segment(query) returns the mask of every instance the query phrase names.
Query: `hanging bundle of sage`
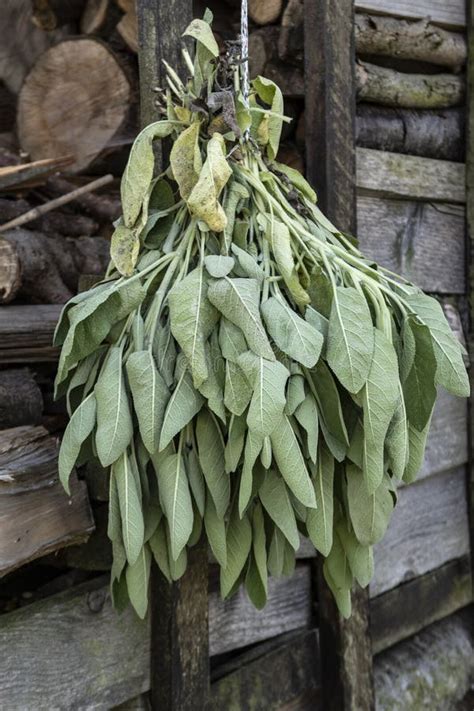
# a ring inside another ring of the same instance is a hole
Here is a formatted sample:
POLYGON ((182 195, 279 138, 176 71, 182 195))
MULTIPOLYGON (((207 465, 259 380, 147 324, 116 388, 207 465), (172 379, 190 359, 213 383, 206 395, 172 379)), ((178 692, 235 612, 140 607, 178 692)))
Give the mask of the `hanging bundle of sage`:
POLYGON ((325 560, 324 572, 342 613, 349 616, 352 579, 366 587, 373 573, 372 546, 384 536, 396 499, 397 483, 413 481, 421 463, 438 384, 458 396, 467 396, 469 388, 460 345, 451 332, 439 303, 402 279, 364 259, 352 238, 339 232, 318 209, 313 190, 298 172, 275 161, 284 114, 282 96, 276 84, 260 76, 253 81, 248 104, 239 90, 239 59, 232 44, 221 57, 207 18, 193 21, 185 33, 196 40, 195 61, 183 50, 191 78, 185 82, 169 66, 164 119, 145 127, 134 143, 122 181, 123 214, 112 237, 110 268, 104 281, 66 304, 54 338, 62 347, 56 386, 58 396, 66 394, 71 418, 63 438, 59 462, 61 480, 66 488, 74 464, 94 460, 110 470, 109 536, 113 544, 112 595, 119 608, 130 600, 140 617, 146 614, 149 571, 153 556, 166 578, 176 580, 185 572, 187 551, 204 532, 221 570, 221 594, 227 598, 243 583, 252 602, 260 609, 266 602, 268 577, 292 573, 301 535, 308 537, 325 560), (153 142, 167 137, 172 139, 169 168, 155 176, 153 142))

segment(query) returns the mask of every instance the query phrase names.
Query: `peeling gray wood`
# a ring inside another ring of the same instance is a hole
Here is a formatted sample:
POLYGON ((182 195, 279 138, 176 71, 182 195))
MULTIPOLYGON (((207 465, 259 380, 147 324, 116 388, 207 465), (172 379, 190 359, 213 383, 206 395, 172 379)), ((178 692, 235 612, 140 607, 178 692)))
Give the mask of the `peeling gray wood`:
POLYGON ((452 28, 464 28, 466 24, 466 12, 464 0, 418 0, 414 2, 411 0, 356 0, 355 4, 356 10, 365 11, 401 17, 411 19, 422 19, 429 18, 433 23, 452 28))
POLYGON ((434 205, 428 203, 359 196, 357 202, 358 236, 362 252, 376 262, 407 278, 423 289, 432 292, 454 294, 464 294, 466 289, 465 264, 465 217, 464 208, 459 205, 441 203, 434 205))
MULTIPOLYGON (((140 621, 130 608, 120 615, 112 609, 106 579, 102 577, 91 582, 2 616, 0 620, 0 649, 8 650, 0 666, 0 696, 2 709, 52 709, 59 711, 74 709, 107 710, 148 690, 150 686, 150 640, 149 623, 140 621)), ((209 595, 210 654, 214 655, 257 642, 309 625, 311 620, 310 574, 309 565, 299 565, 293 577, 270 581, 269 603, 261 613, 255 610, 242 592, 230 601, 223 603, 216 592, 209 595)))
POLYGON ((459 468, 455 470, 441 473, 399 490, 399 500, 384 539, 375 546, 375 574, 370 586, 370 592, 372 597, 436 568, 451 560, 467 554, 469 550, 469 537, 466 493, 465 468, 459 468))
POLYGON ((470 687, 474 672, 474 650, 471 629, 471 621, 468 615, 458 614, 433 625, 411 639, 376 657, 374 667, 377 711, 416 711, 424 709, 432 711, 454 711, 457 702, 461 700, 470 687))
POLYGON ((373 197, 403 198, 437 202, 464 203, 466 198, 465 183, 465 167, 463 163, 421 157, 365 148, 358 148, 356 152, 357 162, 357 187, 360 194, 368 194, 373 197))
POLYGON ((52 346, 53 335, 62 307, 61 305, 13 305, 9 306, 2 306, 0 310, 0 364, 46 361, 56 361, 58 357, 58 349, 52 346))

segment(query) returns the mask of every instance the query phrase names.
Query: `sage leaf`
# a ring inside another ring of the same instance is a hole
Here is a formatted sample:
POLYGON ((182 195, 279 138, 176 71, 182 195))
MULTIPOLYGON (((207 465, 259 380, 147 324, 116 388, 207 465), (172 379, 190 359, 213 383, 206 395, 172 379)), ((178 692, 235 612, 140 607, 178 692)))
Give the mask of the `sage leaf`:
POLYGON ((81 446, 93 430, 96 422, 96 401, 95 394, 92 392, 86 397, 73 414, 66 428, 61 444, 58 461, 59 478, 67 493, 70 494, 69 480, 70 476, 80 452, 81 446))
POLYGON ((267 562, 268 570, 273 577, 277 578, 282 576, 285 565, 285 551, 286 547, 285 538, 279 528, 275 526, 270 543, 267 562))
POLYGON ((437 368, 430 329, 413 318, 409 318, 407 327, 411 330, 415 343, 415 352, 412 365, 403 384, 403 392, 407 415, 411 423, 419 430, 423 430, 428 421, 436 399, 437 393, 435 382, 437 368))
POLYGON ((179 454, 170 454, 157 469, 158 481, 163 509, 168 523, 170 540, 171 558, 176 561, 191 536, 193 524, 193 511, 191 497, 183 457, 179 454))
POLYGON ((400 481, 402 479, 409 457, 409 428, 401 384, 399 384, 399 396, 396 408, 388 429, 385 442, 385 446, 388 459, 389 467, 394 477, 400 481))
POLYGON ((239 416, 241 417, 232 416, 228 433, 228 439, 225 448, 224 456, 225 466, 226 473, 234 472, 237 468, 243 451, 246 431, 246 420, 245 415, 239 416))
POLYGON ((318 409, 320 416, 320 425, 327 443, 330 444, 328 434, 331 434, 331 441, 336 440, 339 444, 339 456, 333 451, 334 455, 339 460, 343 459, 347 450, 349 444, 349 440, 346 425, 344 419, 340 398, 336 383, 329 369, 323 360, 319 360, 315 368, 311 373, 312 381, 314 385, 317 398, 318 409))
POLYGON ((346 523, 341 521, 337 526, 337 532, 341 542, 351 570, 352 574, 362 588, 365 588, 370 582, 374 573, 374 563, 373 550, 371 546, 364 546, 360 544, 353 532, 346 523))
POLYGON ((273 454, 279 470, 289 488, 297 499, 304 505, 310 508, 316 507, 316 501, 314 491, 306 466, 305 462, 292 427, 286 415, 282 415, 279 423, 270 434, 273 454))
POLYGON ((202 410, 197 417, 196 432, 200 465, 208 488, 214 502, 218 516, 223 518, 228 507, 230 499, 230 479, 225 470, 224 455, 224 442, 219 427, 211 414, 207 410, 202 410))
POLYGON ((97 426, 95 439, 98 457, 102 466, 107 467, 117 460, 126 450, 133 436, 133 423, 122 368, 122 350, 117 347, 111 347, 100 373, 95 389, 95 393, 97 404, 97 426))
MULTIPOLYGON (((114 476, 110 475, 109 480, 109 503, 107 527, 107 531, 108 539, 119 546, 123 547, 122 538, 122 529, 120 508, 117 485, 116 481, 114 476)), ((126 559, 125 550, 124 550, 124 563, 126 559)))
POLYGON ((248 349, 242 330, 239 328, 226 318, 222 317, 219 326, 219 342, 223 357, 228 361, 235 363, 237 363, 239 356, 248 349))
POLYGON ((205 47, 212 56, 217 57, 219 54, 219 47, 210 27, 209 23, 204 20, 198 19, 194 19, 188 26, 183 35, 192 37, 205 47))
POLYGON ((189 210, 196 218, 204 221, 212 231, 221 232, 225 229, 227 222, 226 215, 218 199, 222 190, 232 173, 231 169, 225 157, 225 141, 220 133, 214 133, 207 145, 207 158, 201 170, 199 178, 187 200, 189 210))
POLYGON ((260 99, 266 103, 271 109, 271 113, 268 117, 268 144, 267 153, 270 160, 274 160, 278 152, 280 139, 282 128, 282 118, 284 109, 283 102, 283 96, 278 86, 272 81, 261 76, 259 76, 252 81, 252 85, 260 99))
POLYGON ((260 317, 259 304, 259 283, 254 279, 226 277, 215 282, 209 286, 208 297, 210 301, 228 320, 241 329, 250 348, 255 354, 271 360, 276 360, 260 317))
POLYGON ((405 470, 403 474, 403 481, 408 484, 414 482, 423 463, 424 455, 431 422, 431 415, 426 426, 421 432, 408 422, 408 438, 409 444, 408 453, 408 457, 405 470))
POLYGON ((262 438, 270 435, 277 425, 281 417, 286 403, 285 392, 286 383, 290 372, 278 361, 269 361, 264 358, 255 356, 252 352, 248 351, 239 357, 238 362, 253 388, 253 392, 247 416, 247 422, 249 429, 262 438))
POLYGON ((143 350, 132 353, 127 359, 126 368, 129 383, 133 398, 133 402, 138 421, 141 437, 146 448, 152 454, 158 449, 165 408, 169 397, 169 391, 162 377, 156 367, 153 356, 150 350, 143 350))
POLYGON ((172 336, 168 320, 165 326, 158 325, 155 334, 152 345, 152 350, 158 369, 164 380, 168 388, 172 387, 174 380, 174 373, 176 361, 176 348, 174 340, 172 336))
POLYGON ((363 473, 354 464, 346 464, 347 491, 350 517, 356 537, 361 544, 367 546, 377 543, 384 535, 391 517, 393 509, 393 499, 385 477, 374 492, 369 492, 363 473))
POLYGON ((159 451, 164 450, 176 434, 180 432, 195 416, 199 411, 204 403, 204 399, 201 394, 194 389, 191 376, 188 370, 184 370, 178 381, 175 389, 172 393, 167 405, 164 416, 160 439, 159 451))
POLYGON ((231 247, 241 269, 246 277, 255 279, 261 283, 265 279, 265 274, 262 268, 249 253, 242 249, 237 244, 232 244, 231 247))
POLYGON ((219 345, 217 332, 215 330, 211 335, 210 340, 205 345, 205 354, 208 373, 208 377, 199 388, 199 392, 207 399, 207 404, 210 410, 225 423, 226 417, 224 402, 224 391, 225 381, 224 360, 219 345))
POLYGON ((397 358, 394 348, 381 331, 374 329, 375 335, 375 347, 369 374, 362 395, 364 434, 363 469, 369 492, 373 493, 377 488, 382 480, 384 472, 384 444, 388 429, 399 400, 399 383, 397 358))
POLYGON ((140 245, 140 240, 138 231, 120 223, 115 229, 112 235, 110 253, 111 251, 111 257, 118 271, 125 276, 132 276, 138 257, 140 245))
POLYGON ((333 594, 340 612, 345 619, 349 618, 351 613, 351 598, 352 576, 348 559, 338 535, 336 533, 331 551, 324 563, 323 570, 326 581, 333 594))
POLYGON ((199 178, 202 167, 202 160, 199 145, 200 122, 194 122, 180 134, 173 144, 170 154, 170 164, 174 178, 178 184, 180 194, 184 201, 188 199, 199 178))
POLYGON ((250 552, 245 578, 245 589, 250 600, 256 609, 259 610, 263 609, 267 601, 267 595, 255 558, 253 551, 250 552))
POLYGON ((334 504, 333 500, 334 478, 334 459, 324 446, 321 445, 316 465, 311 468, 312 480, 318 505, 316 509, 307 510, 306 526, 310 540, 318 551, 324 556, 328 556, 333 543, 333 522, 334 504))
POLYGON ((273 470, 269 470, 266 475, 260 488, 258 494, 263 506, 267 513, 294 549, 298 549, 300 542, 296 521, 284 480, 276 474, 273 470))
POLYGON ((207 272, 213 277, 218 278, 222 278, 228 275, 233 269, 235 262, 233 258, 228 256, 214 255, 209 255, 205 257, 204 262, 207 272))
POLYGON ((308 393, 303 401, 295 411, 295 417, 298 422, 304 429, 307 435, 307 444, 309 457, 313 463, 316 463, 317 455, 319 432, 319 419, 317 405, 316 401, 312 393, 308 393))
POLYGON ((296 187, 311 203, 316 203, 316 193, 303 176, 300 171, 285 164, 275 161, 275 166, 278 171, 288 177, 291 185, 296 187))
POLYGON ((197 388, 208 378, 208 370, 206 361, 205 344, 218 320, 218 313, 207 297, 207 285, 202 267, 198 267, 187 275, 184 279, 176 284, 169 293, 168 298, 171 330, 173 335, 185 354, 189 363, 193 377, 195 387, 197 388))
POLYGON ((367 380, 371 364, 374 348, 374 331, 370 311, 364 297, 354 287, 337 287, 334 291, 334 296, 329 321, 327 353, 327 360, 330 367, 344 387, 351 393, 358 393, 367 380))
POLYGON ((247 434, 244 455, 244 461, 242 469, 239 492, 239 515, 242 517, 248 505, 252 494, 253 472, 253 468, 258 457, 262 449, 263 441, 261 437, 257 435, 250 429, 247 434))
POLYGON ((167 542, 166 535, 166 525, 163 519, 162 519, 148 542, 150 548, 154 559, 160 570, 168 581, 168 583, 172 581, 169 563, 167 542))
POLYGON ((332 308, 333 298, 333 289, 330 279, 324 270, 320 265, 315 265, 311 272, 310 279, 310 283, 308 287, 308 291, 313 309, 327 319, 329 319, 332 308))
POLYGON ((150 576, 151 560, 151 554, 147 545, 144 545, 136 561, 133 565, 128 565, 126 569, 126 579, 129 598, 131 603, 137 614, 141 619, 145 619, 148 605, 148 592, 150 576))
POLYGON ((441 385, 453 394, 462 397, 467 397, 470 392, 469 380, 464 365, 460 343, 453 334, 445 317, 441 306, 434 298, 421 294, 414 294, 407 297, 407 302, 419 318, 429 329, 433 339, 433 348, 437 363, 436 383, 441 385))
POLYGON ((143 515, 137 482, 128 456, 124 453, 118 460, 113 463, 111 470, 111 476, 116 484, 122 524, 122 535, 128 563, 132 565, 136 562, 144 544, 144 524, 143 515))
POLYGON ((268 332, 275 342, 279 349, 292 358, 306 367, 311 368, 315 366, 319 358, 323 343, 323 336, 311 324, 300 317, 279 299, 272 297, 262 305, 262 313, 268 332))
POLYGON ((246 515, 241 520, 235 509, 228 523, 226 533, 227 555, 227 564, 225 568, 221 568, 220 575, 220 582, 221 594, 224 599, 228 596, 239 577, 244 567, 250 552, 252 544, 252 527, 246 515))
POLYGON ((227 553, 226 528, 224 518, 218 516, 212 497, 208 496, 206 502, 204 521, 205 528, 210 547, 217 561, 222 568, 227 567, 227 553))
POLYGON ((189 484, 199 513, 203 518, 205 510, 205 485, 203 476, 196 452, 193 447, 187 454, 186 463, 186 471, 187 469, 189 484))
POLYGON ((239 365, 231 361, 226 361, 225 387, 224 394, 224 403, 227 409, 233 414, 239 416, 245 411, 252 397, 253 389, 239 365))
POLYGON ((279 270, 291 295, 298 306, 305 306, 310 302, 310 298, 300 282, 297 270, 294 262, 291 244, 290 234, 287 225, 273 218, 269 215, 265 215, 265 225, 266 223, 265 236, 269 242, 279 270))
POLYGON ((296 373, 291 375, 288 381, 287 392, 287 401, 285 407, 285 413, 290 416, 294 414, 299 405, 303 402, 306 396, 305 387, 305 378, 300 374, 296 373))
POLYGON ((126 227, 132 228, 139 216, 143 202, 152 182, 154 169, 153 138, 163 138, 171 134, 175 127, 175 123, 168 121, 159 121, 146 126, 138 135, 133 144, 121 183, 121 198, 124 222, 126 227))

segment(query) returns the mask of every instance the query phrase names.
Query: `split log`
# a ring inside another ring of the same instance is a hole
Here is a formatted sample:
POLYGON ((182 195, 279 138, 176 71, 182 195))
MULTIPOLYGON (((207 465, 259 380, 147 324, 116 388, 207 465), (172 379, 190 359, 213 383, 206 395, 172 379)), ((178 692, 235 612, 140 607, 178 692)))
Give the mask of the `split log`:
POLYGON ((467 44, 464 35, 444 30, 432 24, 426 19, 416 22, 411 22, 390 17, 382 17, 373 15, 357 14, 355 20, 356 51, 360 54, 388 56, 425 62, 456 69, 465 64, 467 55, 467 44))
MULTIPOLYGON (((27 74, 34 65, 37 59, 50 47, 62 39, 65 35, 65 30, 59 29, 47 33, 35 25, 31 20, 32 11, 31 0, 3 0, 0 4, 0 25, 2 29, 0 63, 0 78, 13 93, 18 93, 27 74)), ((68 5, 66 1, 61 5, 68 5)))
POLYGON ((282 17, 278 43, 278 54, 281 60, 295 61, 301 63, 303 62, 304 40, 303 24, 304 18, 304 0, 289 0, 282 17))
POLYGON ((465 89, 465 82, 464 77, 445 73, 431 75, 419 74, 405 74, 392 69, 360 61, 356 65, 357 100, 395 107, 429 109, 442 109, 460 105, 464 101, 465 89))
POLYGON ((355 3, 356 10, 385 15, 391 15, 404 18, 413 19, 422 19, 430 16, 432 22, 441 26, 463 30, 466 25, 466 5, 465 0, 416 0, 416 3, 411 0, 356 0, 355 3))
POLYGON ((7 364, 42 362, 55 362, 58 357, 58 348, 52 347, 53 334, 61 312, 61 305, 48 304, 46 305, 13 305, 0 307, 0 364, 7 364))
POLYGON ((36 232, 20 229, 6 232, 1 236, 3 247, 0 264, 0 302, 6 303, 17 297, 23 297, 32 303, 63 304, 76 292, 80 273, 103 274, 108 261, 109 245, 105 239, 85 237, 75 239, 50 237, 36 232))
POLYGON ((28 369, 14 369, 10 370, 0 371, 0 429, 9 428, 26 425, 36 425, 40 422, 43 411, 43 399, 41 391, 32 374, 28 369))
POLYGON ((65 3, 64 0, 32 0, 32 20, 36 26, 46 32, 50 32, 64 25, 73 25, 72 29, 74 32, 74 27, 78 22, 84 9, 85 0, 69 0, 65 3))
MULTIPOLYGON (((80 214, 56 212, 51 212, 43 215, 36 219, 29 222, 29 227, 33 230, 45 233, 59 234, 72 237, 89 236, 97 234, 98 228, 98 224, 91 218, 80 214)), ((32 207, 30 203, 23 199, 14 200, 0 197, 0 228, 3 223, 12 220, 28 212, 32 207)))
POLYGON ((131 88, 127 75, 117 58, 106 45, 97 39, 87 38, 76 38, 61 42, 43 54, 27 77, 19 95, 18 118, 18 131, 21 147, 35 159, 71 154, 75 157, 74 169, 78 171, 86 168, 103 149, 113 144, 120 131, 124 131, 130 114, 131 88))
POLYGON ((85 34, 96 34, 101 30, 105 23, 109 6, 109 0, 87 0, 82 16, 80 26, 81 32, 85 34))
MULTIPOLYGON (((111 195, 98 193, 87 193, 75 198, 71 204, 78 207, 100 223, 110 223, 117 219, 121 213, 121 205, 120 198, 111 195)), ((76 187, 73 183, 66 179, 58 176, 54 176, 48 180, 45 186, 45 190, 49 195, 54 196, 64 195, 71 192, 76 187)))
POLYGON ((389 108, 359 103, 357 110, 356 123, 356 141, 358 146, 380 150, 452 161, 464 161, 464 135, 465 113, 463 109, 459 108, 435 111, 421 111, 389 108))
POLYGON ((118 5, 124 12, 123 16, 116 26, 117 31, 127 46, 134 52, 138 52, 138 27, 136 9, 136 4, 135 0, 117 0, 118 5))
POLYGON ((73 473, 71 484, 71 496, 67 495, 59 481, 57 473, 57 462, 58 454, 57 441, 42 427, 19 427, 0 431, 0 526, 2 533, 0 540, 0 575, 4 575, 32 560, 68 545, 84 542, 95 528, 89 505, 85 484, 78 481, 73 473))
POLYGON ((257 25, 267 25, 276 22, 281 13, 283 4, 282 0, 249 0, 248 5, 249 16, 257 25))

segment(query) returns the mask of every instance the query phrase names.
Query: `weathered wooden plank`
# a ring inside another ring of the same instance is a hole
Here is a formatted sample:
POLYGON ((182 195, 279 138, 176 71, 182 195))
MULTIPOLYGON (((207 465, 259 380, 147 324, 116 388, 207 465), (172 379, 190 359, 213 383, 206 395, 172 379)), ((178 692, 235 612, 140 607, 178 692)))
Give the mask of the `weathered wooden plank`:
POLYGON ((472 632, 472 613, 457 614, 433 625, 411 639, 377 656, 374 665, 375 685, 378 711, 392 711, 426 709, 445 711, 456 708, 468 710, 470 706, 457 706, 456 702, 460 701, 469 689, 474 671, 474 650, 472 632))
MULTIPOLYGON (((261 644, 255 648, 239 656, 233 664, 234 669, 218 668, 219 677, 211 686, 210 700, 205 711, 220 711, 234 708, 240 711, 252 711, 256 709, 278 709, 294 700, 302 694, 315 693, 319 685, 318 672, 318 639, 316 630, 307 630, 277 637, 270 642, 261 644)), ((318 706, 312 706, 315 711, 318 706)))
POLYGON ((245 591, 239 590, 230 600, 222 601, 217 593, 211 594, 209 601, 209 615, 210 623, 209 636, 211 655, 221 654, 236 648, 243 647, 298 628, 308 626, 311 621, 312 607, 310 592, 311 588, 310 573, 307 565, 299 565, 291 578, 269 579, 269 599, 263 611, 256 610, 247 597, 245 591))
POLYGON ((464 203, 466 198, 465 185, 465 164, 449 161, 439 160, 365 148, 358 148, 356 152, 357 160, 357 186, 359 194, 368 194, 373 197, 403 198, 437 202, 464 203))
MULTIPOLYGON (((355 166, 355 75, 354 52, 354 5, 352 0, 305 0, 304 5, 305 70, 305 136, 307 177, 316 189, 321 208, 340 229, 355 233, 356 224, 355 166)), ((372 658, 368 628, 368 593, 359 589, 353 594, 353 616, 348 620, 343 620, 323 576, 321 560, 317 560, 315 568, 315 581, 318 593, 318 602, 322 674, 322 702, 326 711, 355 711, 362 708, 369 711, 375 707, 372 676, 372 658)))
POLYGON ((429 18, 433 23, 452 28, 464 28, 466 24, 466 14, 465 3, 461 0, 417 0, 417 2, 410 2, 410 0, 356 0, 355 5, 357 10, 396 16, 409 19, 422 19, 429 18))
POLYGON ((457 294, 464 293, 466 288, 465 268, 464 209, 461 205, 443 204, 432 205, 427 203, 359 196, 357 202, 358 234, 362 251, 373 260, 411 280, 423 289, 432 292, 457 294))
MULTIPOLYGON (((91 582, 2 616, 0 627, 0 648, 9 651, 0 668, 0 697, 5 708, 53 708, 62 709, 81 708, 108 709, 150 689, 150 642, 149 621, 141 623, 130 608, 120 615, 112 609, 108 591, 108 581, 102 577, 91 582)), ((311 621, 310 572, 308 565, 298 565, 293 578, 270 580, 268 605, 258 613, 241 593, 230 602, 222 603, 216 591, 209 596, 210 654, 214 656, 229 650, 256 643, 299 628, 308 627, 311 621)))
POLYGON ((376 597, 371 600, 371 630, 373 650, 375 654, 417 633, 429 625, 444 618, 472 603, 471 569, 469 556, 449 562, 437 569, 414 579, 376 597))
POLYGON ((25 426, 0 431, 0 577, 32 560, 68 545, 84 542, 95 527, 89 504, 86 486, 73 474, 71 478, 71 496, 67 495, 58 479, 57 470, 57 441, 42 427, 25 426))
POLYGON ((10 306, 2 306, 0 310, 0 364, 39 361, 56 361, 58 356, 58 349, 52 347, 52 340, 56 324, 62 307, 58 305, 14 305, 10 306))
POLYGON ((130 608, 119 616, 112 608, 106 581, 102 578, 2 616, 0 627, 0 649, 7 650, 0 667, 0 697, 5 708, 16 709, 91 709, 105 710, 149 689, 149 638, 146 624, 140 622, 130 608))
POLYGON ((404 582, 442 566, 446 562, 467 554, 469 550, 469 537, 465 477, 465 468, 458 469, 441 473, 399 490, 399 500, 386 534, 383 540, 375 546, 375 575, 369 588, 372 598, 404 582))

